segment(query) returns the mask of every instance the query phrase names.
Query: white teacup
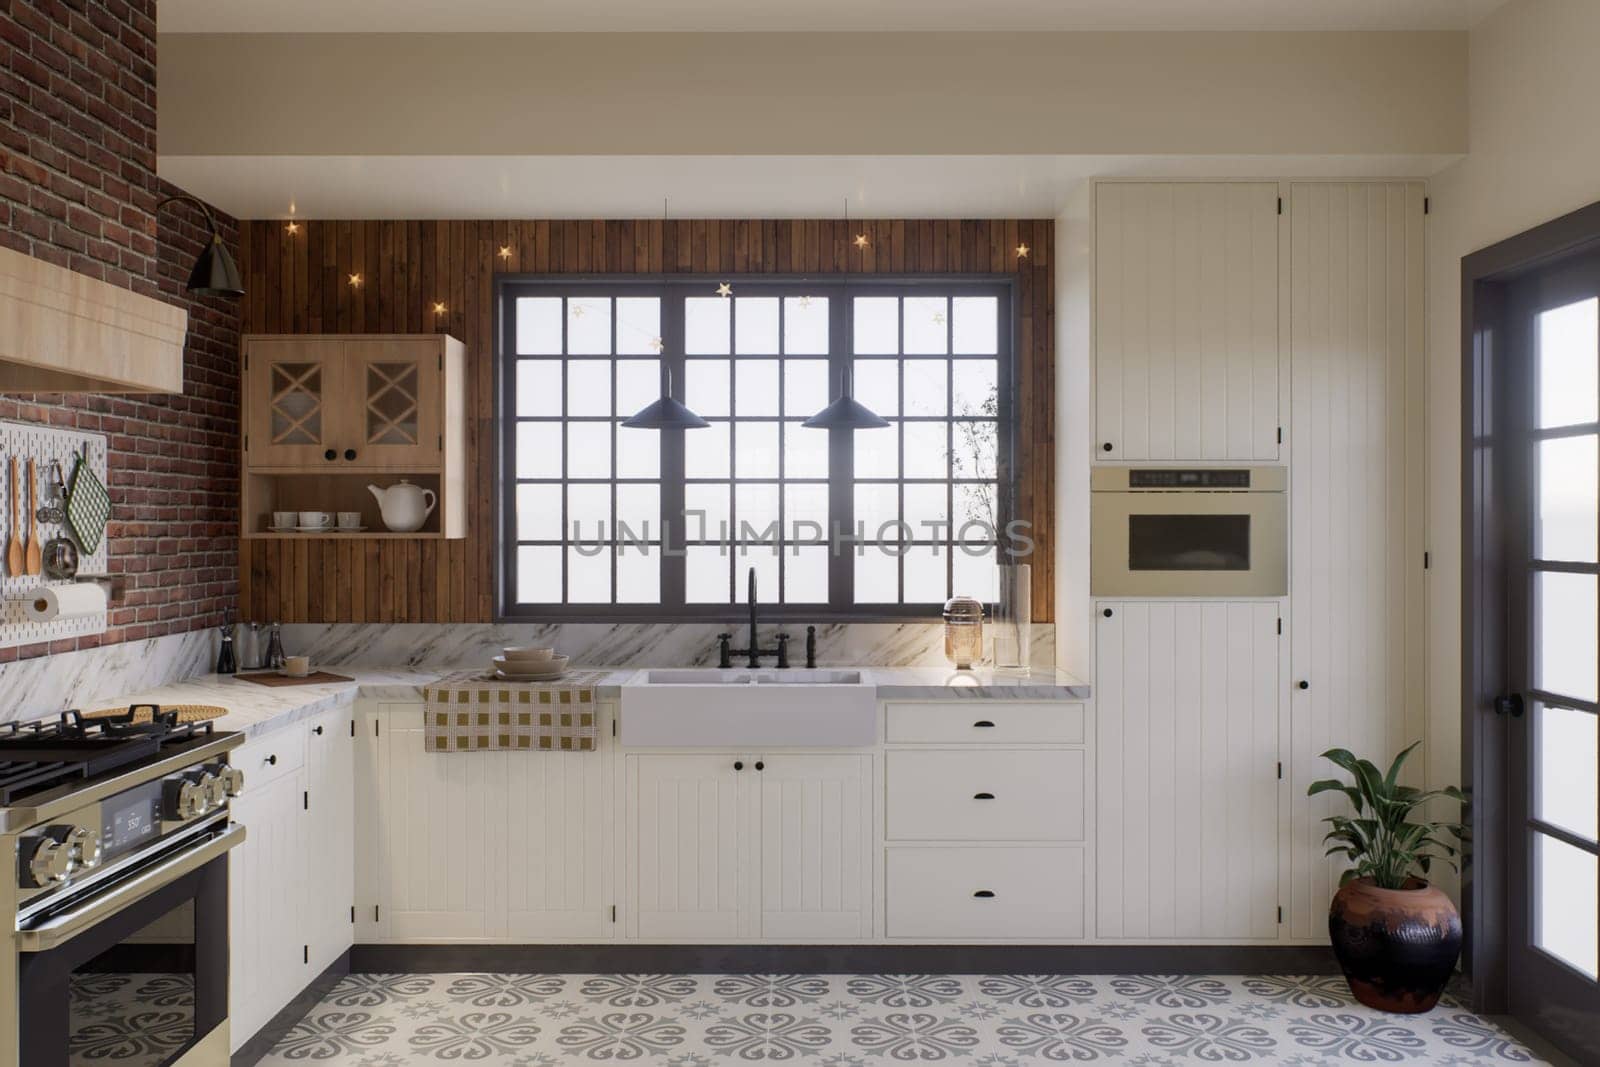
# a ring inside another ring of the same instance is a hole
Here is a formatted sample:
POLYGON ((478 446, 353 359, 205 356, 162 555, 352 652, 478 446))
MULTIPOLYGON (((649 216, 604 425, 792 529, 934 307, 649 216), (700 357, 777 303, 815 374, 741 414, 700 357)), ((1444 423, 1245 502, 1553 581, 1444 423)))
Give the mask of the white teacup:
POLYGON ((296 525, 297 513, 293 511, 273 511, 272 516, 272 526, 277 530, 290 529, 296 525))
POLYGON ((340 529, 358 529, 361 525, 361 512, 344 512, 342 511, 337 513, 337 524, 340 529))
POLYGON ((304 655, 291 655, 285 657, 283 671, 286 676, 301 678, 308 676, 311 670, 309 657, 304 655))
POLYGON ((331 513, 319 511, 302 511, 298 513, 300 527, 317 528, 328 528, 332 523, 333 517, 331 513))

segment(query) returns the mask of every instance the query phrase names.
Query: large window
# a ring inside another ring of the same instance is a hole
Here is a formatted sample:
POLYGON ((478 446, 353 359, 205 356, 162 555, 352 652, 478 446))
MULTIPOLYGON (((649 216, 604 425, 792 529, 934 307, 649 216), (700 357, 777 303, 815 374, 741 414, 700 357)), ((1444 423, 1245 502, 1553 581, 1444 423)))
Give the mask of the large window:
POLYGON ((760 600, 778 613, 821 618, 925 613, 956 592, 992 599, 997 550, 1024 540, 1008 525, 1011 475, 1011 304, 1009 283, 941 278, 818 282, 734 277, 720 296, 718 278, 642 282, 507 278, 500 281, 501 614, 506 617, 718 617, 746 598, 748 571, 757 573, 760 600), (819 430, 801 425, 839 395, 849 377, 857 400, 889 422, 887 429, 819 430), (629 429, 623 422, 668 390, 710 425, 690 430, 629 429))

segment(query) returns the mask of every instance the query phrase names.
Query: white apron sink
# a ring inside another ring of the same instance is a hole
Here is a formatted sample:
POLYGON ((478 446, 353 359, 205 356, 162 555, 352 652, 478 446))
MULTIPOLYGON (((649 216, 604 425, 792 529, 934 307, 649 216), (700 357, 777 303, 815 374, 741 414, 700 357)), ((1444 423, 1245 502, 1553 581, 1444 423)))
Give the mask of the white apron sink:
POLYGON ((621 744, 632 748, 683 748, 864 747, 876 740, 876 687, 864 682, 859 671, 786 669, 665 669, 641 671, 621 687, 621 744))

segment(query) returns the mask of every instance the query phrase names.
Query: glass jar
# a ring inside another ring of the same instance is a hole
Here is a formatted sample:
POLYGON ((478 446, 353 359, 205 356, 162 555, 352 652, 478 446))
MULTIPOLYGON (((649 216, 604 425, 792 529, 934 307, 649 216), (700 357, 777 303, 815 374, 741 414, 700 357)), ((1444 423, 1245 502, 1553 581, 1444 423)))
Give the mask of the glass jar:
POLYGON ((945 623, 945 654, 955 668, 963 670, 971 669, 974 663, 981 660, 983 651, 983 603, 971 597, 955 596, 944 605, 943 616, 945 623))

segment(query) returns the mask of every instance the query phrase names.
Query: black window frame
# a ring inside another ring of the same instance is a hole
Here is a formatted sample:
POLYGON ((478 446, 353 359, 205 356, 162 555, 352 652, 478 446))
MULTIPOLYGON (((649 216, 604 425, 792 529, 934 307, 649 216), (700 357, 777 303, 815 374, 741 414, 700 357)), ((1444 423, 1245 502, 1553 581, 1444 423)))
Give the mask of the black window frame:
MULTIPOLYGON (((1010 274, 878 274, 874 275, 736 274, 606 274, 560 275, 519 273, 494 275, 494 361, 495 621, 504 623, 595 622, 709 622, 745 609, 738 603, 685 604, 683 552, 685 539, 682 516, 685 484, 682 431, 663 431, 660 468, 662 568, 659 603, 520 605, 514 597, 517 584, 516 487, 513 471, 516 441, 516 301, 519 297, 658 296, 661 301, 662 361, 671 370, 672 394, 682 402, 685 395, 684 325, 680 297, 713 296, 719 284, 730 283, 735 297, 756 295, 828 297, 841 311, 831 317, 828 370, 830 400, 838 394, 841 372, 858 358, 896 359, 900 364, 918 355, 856 356, 853 350, 853 298, 861 296, 992 296, 997 298, 996 354, 997 378, 997 511, 1002 527, 1023 517, 1016 510, 1025 459, 1019 451, 1017 279, 1010 274)), ((777 590, 760 590, 762 618, 825 622, 893 622, 937 612, 943 603, 854 604, 854 551, 848 545, 829 557, 829 599, 826 603, 788 604, 779 602, 777 590)), ((852 432, 832 430, 828 432, 830 524, 854 530, 855 488, 852 432)), ((899 486, 903 501, 905 455, 901 449, 899 486)), ((928 421, 954 421, 950 415, 920 417, 928 421)), ((900 415, 896 426, 919 418, 900 415)), ((730 475, 726 482, 735 487, 740 480, 730 475)))

